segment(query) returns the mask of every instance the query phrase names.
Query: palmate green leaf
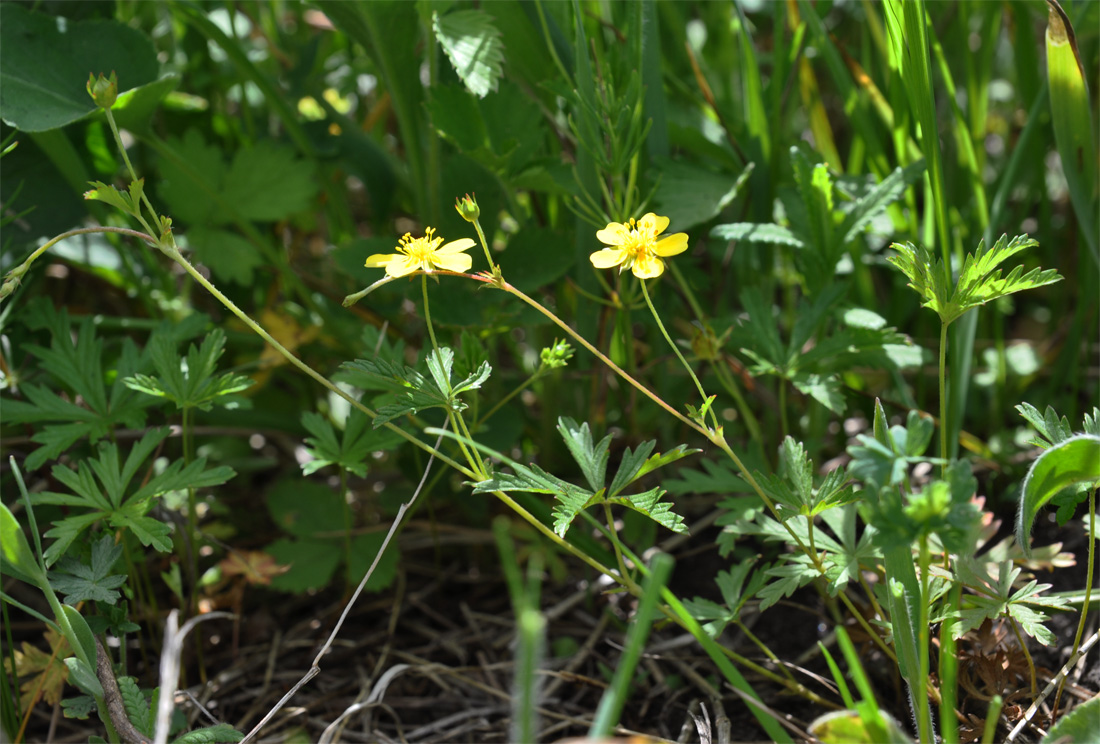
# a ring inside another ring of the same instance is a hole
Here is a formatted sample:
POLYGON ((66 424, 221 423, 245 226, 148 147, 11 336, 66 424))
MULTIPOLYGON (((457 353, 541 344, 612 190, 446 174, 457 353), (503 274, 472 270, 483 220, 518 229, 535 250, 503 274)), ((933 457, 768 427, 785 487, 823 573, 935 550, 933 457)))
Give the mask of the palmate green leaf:
POLYGON ((756 558, 747 558, 728 571, 722 570, 716 575, 715 580, 723 599, 723 605, 697 596, 692 600, 684 600, 683 605, 694 618, 704 621, 704 630, 713 638, 717 638, 729 623, 737 619, 745 603, 754 596, 768 578, 761 572, 754 573, 746 588, 745 581, 756 562, 756 558))
POLYGON ((800 392, 813 398, 836 414, 842 414, 847 406, 842 394, 839 378, 833 375, 824 375, 800 373, 791 378, 791 382, 800 392))
POLYGON ((983 240, 974 254, 967 254, 954 287, 950 286, 947 272, 941 259, 934 258, 926 248, 909 243, 891 245, 899 254, 887 259, 909 278, 909 285, 923 297, 922 305, 936 311, 944 325, 949 324, 973 308, 1009 294, 1054 283, 1063 278, 1053 270, 1034 269, 1024 274, 1022 266, 1014 267, 1006 277, 998 267, 1008 258, 1038 243, 1024 235, 1008 240, 1005 234, 991 247, 986 248, 983 240))
POLYGON ((594 445, 592 435, 587 423, 579 424, 569 417, 559 417, 557 428, 574 459, 580 467, 590 488, 594 492, 603 488, 606 476, 606 469, 609 458, 609 448, 612 437, 609 433, 594 445))
POLYGON ((459 76, 471 92, 482 98, 495 90, 502 75, 503 49, 500 32, 496 27, 491 16, 483 10, 461 10, 443 14, 433 13, 433 29, 440 44, 459 76))
POLYGON ((963 585, 977 593, 964 595, 959 613, 960 621, 953 625, 952 634, 957 638, 981 625, 985 620, 1006 617, 1014 619, 1027 634, 1045 645, 1051 645, 1057 639, 1043 624, 1049 617, 1043 610, 1058 609, 1067 605, 1066 598, 1041 595, 1052 586, 1032 580, 1016 591, 1012 588, 1022 569, 1010 563, 1000 563, 996 579, 986 576, 984 569, 972 558, 965 558, 957 563, 957 570, 963 585))
POLYGON ((448 346, 429 353, 426 361, 432 380, 427 379, 419 372, 398 362, 385 359, 359 360, 342 364, 341 369, 361 373, 395 391, 397 402, 379 406, 373 425, 376 429, 387 422, 407 414, 414 414, 423 409, 438 407, 457 412, 465 409, 467 405, 456 397, 461 393, 478 389, 491 374, 491 368, 486 361, 476 371, 457 383, 451 383, 450 378, 455 353, 448 346))
MULTIPOLYGON (((1064 415, 1060 418, 1052 406, 1048 406, 1045 412, 1041 414, 1035 407, 1025 401, 1015 407, 1022 417, 1030 423, 1038 432, 1040 436, 1029 440, 1028 444, 1045 449, 1061 443, 1073 436, 1073 431, 1068 419, 1064 415)), ((1100 437, 1100 408, 1093 407, 1091 414, 1085 413, 1083 421, 1083 433, 1100 437)))
POLYGON ((328 418, 315 412, 304 412, 302 418, 302 424, 314 437, 305 439, 306 450, 313 459, 301 465, 305 476, 330 465, 337 465, 360 477, 365 477, 367 472, 366 459, 375 451, 391 449, 403 440, 389 430, 371 429, 367 416, 357 409, 352 409, 349 413, 344 431, 339 439, 332 423, 328 418))
POLYGON ((807 556, 803 554, 789 556, 785 563, 766 569, 763 573, 772 580, 755 594, 760 601, 759 610, 763 611, 772 606, 781 599, 789 597, 799 588, 808 584, 820 575, 807 556))
POLYGON ((115 207, 132 216, 139 216, 141 211, 141 199, 143 192, 144 179, 139 179, 131 182, 126 192, 119 191, 116 187, 97 181, 91 183, 95 188, 84 193, 84 199, 101 201, 115 207))
POLYGON ((30 328, 47 328, 52 336, 49 348, 29 344, 25 347, 40 360, 40 366, 57 385, 69 391, 71 398, 79 398, 83 405, 79 405, 44 387, 32 383, 21 386, 26 400, 3 400, 4 420, 14 423, 41 423, 47 425, 32 436, 32 440, 44 445, 27 456, 26 464, 29 469, 34 469, 55 458, 82 438, 88 438, 94 443, 116 427, 141 428, 145 422, 145 408, 154 402, 128 389, 120 379, 141 369, 149 363, 130 339, 124 339, 119 357, 112 363, 112 371, 116 373, 109 386, 103 360, 103 341, 97 338, 91 319, 85 319, 74 334, 67 312, 55 309, 49 302, 35 302, 28 306, 26 316, 30 328))
POLYGON ((74 606, 83 600, 98 601, 112 606, 119 600, 120 594, 116 590, 125 583, 127 576, 123 574, 112 574, 111 569, 122 554, 122 547, 115 544, 113 537, 105 533, 100 539, 92 543, 90 558, 88 563, 66 555, 58 562, 55 569, 48 573, 51 586, 62 596, 64 602, 74 606))
POLYGON ((1063 489, 1080 484, 1088 484, 1091 489, 1100 478, 1100 435, 1082 434, 1065 440, 1048 449, 1035 460, 1024 481, 1016 525, 1017 541, 1026 556, 1030 556, 1030 532, 1038 511, 1063 489))
POLYGON ((704 472, 684 468, 679 471, 679 478, 665 481, 664 485, 671 494, 713 494, 748 493, 752 490, 744 480, 724 461, 718 463, 704 459, 701 464, 704 472))
POLYGON ((658 487, 636 494, 607 498, 608 503, 624 506, 648 517, 659 524, 676 533, 686 534, 688 530, 681 516, 671 511, 672 504, 660 501, 667 491, 658 487))
POLYGON ((818 488, 814 486, 813 463, 800 442, 789 436, 784 440, 780 455, 779 474, 754 473, 757 481, 779 508, 780 518, 785 521, 794 515, 813 516, 856 498, 853 489, 847 485, 847 478, 843 469, 838 468, 829 472, 818 488))
POLYGON ((235 475, 233 469, 225 466, 207 469, 204 457, 185 465, 182 460, 174 461, 164 470, 135 491, 128 493, 135 476, 171 430, 165 427, 147 432, 131 449, 124 464, 120 464, 118 446, 113 443, 102 444, 96 457, 80 462, 76 471, 60 464, 52 468, 52 475, 71 490, 73 494, 46 492, 32 495, 32 503, 58 504, 74 508, 91 509, 89 513, 69 516, 53 523, 54 527, 46 535, 57 539, 44 553, 49 566, 65 553, 72 541, 88 526, 101 519, 107 519, 114 527, 131 529, 146 546, 152 545, 162 552, 171 551, 170 528, 166 523, 145 516, 155 498, 169 491, 220 485, 235 475))
MULTIPOLYGON (((131 389, 151 395, 166 398, 174 402, 178 408, 198 408, 206 412, 221 398, 243 391, 254 383, 249 377, 232 373, 215 375, 217 360, 224 351, 225 335, 221 329, 215 329, 206 336, 200 346, 190 345, 185 361, 181 363, 174 340, 164 336, 157 336, 150 343, 153 364, 158 376, 138 374, 125 378, 123 382, 131 389)), ((221 400, 224 405, 229 400, 221 400)))

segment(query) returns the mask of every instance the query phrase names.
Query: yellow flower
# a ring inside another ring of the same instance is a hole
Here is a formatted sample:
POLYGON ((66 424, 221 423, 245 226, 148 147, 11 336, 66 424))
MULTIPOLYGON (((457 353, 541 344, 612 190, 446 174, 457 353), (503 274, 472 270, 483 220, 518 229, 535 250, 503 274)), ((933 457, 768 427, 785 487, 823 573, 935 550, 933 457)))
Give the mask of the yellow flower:
POLYGON ((630 267, 635 276, 644 279, 660 277, 664 270, 663 258, 679 254, 686 250, 688 238, 687 233, 676 233, 657 240, 658 236, 668 227, 669 218, 648 213, 636 221, 632 219, 627 224, 611 223, 596 233, 598 239, 609 247, 591 254, 590 259, 594 267, 602 269, 620 266, 620 272, 630 267))
POLYGON ((429 273, 436 269, 464 272, 468 271, 472 264, 472 258, 463 252, 476 245, 472 239, 464 238, 441 245, 443 238, 434 236, 434 228, 428 227, 425 236, 420 238, 412 238, 408 232, 400 239, 396 254, 375 254, 368 257, 364 266, 371 268, 384 267, 388 275, 395 278, 408 275, 418 269, 429 273))

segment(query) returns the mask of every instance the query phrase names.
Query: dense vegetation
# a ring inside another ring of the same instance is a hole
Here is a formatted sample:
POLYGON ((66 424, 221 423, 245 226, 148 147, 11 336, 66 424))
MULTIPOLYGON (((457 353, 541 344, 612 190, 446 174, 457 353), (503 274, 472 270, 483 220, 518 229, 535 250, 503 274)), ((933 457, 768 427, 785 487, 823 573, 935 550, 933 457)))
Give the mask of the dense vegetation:
POLYGON ((0 290, 2 659, 0 721, 4 741, 100 736, 112 741, 458 741, 528 741, 632 732, 679 741, 1053 741, 1082 735, 1100 714, 1094 557, 1100 454, 1098 367, 1100 244, 1096 139, 1100 4, 1088 2, 588 2, 114 2, 0 3, 3 286, 0 290))

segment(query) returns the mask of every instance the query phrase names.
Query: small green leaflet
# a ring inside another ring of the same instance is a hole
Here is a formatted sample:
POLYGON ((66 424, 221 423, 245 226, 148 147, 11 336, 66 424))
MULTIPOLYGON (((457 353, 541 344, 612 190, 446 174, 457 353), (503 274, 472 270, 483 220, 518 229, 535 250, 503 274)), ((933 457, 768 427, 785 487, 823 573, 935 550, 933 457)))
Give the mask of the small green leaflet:
POLYGON ((500 31, 496 28, 490 15, 482 10, 460 10, 441 15, 433 12, 433 29, 440 44, 459 76, 471 92, 481 98, 496 90, 502 74, 503 48, 500 31))
POLYGON ((360 477, 365 477, 367 473, 366 461, 372 452, 389 449, 405 441, 390 430, 381 431, 367 427, 369 420, 359 409, 351 409, 342 434, 339 438, 331 420, 327 417, 315 412, 305 412, 302 416, 302 425, 314 436, 305 439, 306 451, 313 459, 301 465, 305 476, 330 465, 337 465, 360 477))
POLYGON ((589 489, 572 484, 544 471, 536 465, 524 466, 495 452, 491 453, 513 469, 513 474, 498 473, 474 486, 474 493, 498 491, 523 491, 553 494, 558 501, 553 510, 555 532, 563 537, 579 513, 592 506, 606 503, 625 507, 641 513, 674 532, 687 533, 682 517, 671 511, 671 504, 660 501, 666 491, 658 487, 637 494, 623 495, 622 490, 649 472, 698 451, 680 445, 667 453, 649 454, 655 447, 655 441, 644 442, 634 451, 627 449, 609 489, 604 488, 611 436, 606 436, 595 444, 587 423, 578 425, 574 420, 563 416, 558 422, 558 429, 589 485, 589 489))
POLYGON ((122 380, 127 387, 134 390, 173 401, 179 409, 192 408, 209 411, 216 401, 228 406, 232 399, 225 398, 246 389, 254 383, 249 377, 232 373, 214 375, 218 359, 224 351, 225 335, 221 329, 216 329, 207 335, 199 348, 192 344, 183 363, 177 354, 176 343, 171 339, 164 336, 157 336, 151 341, 152 359, 157 376, 136 374, 122 380))
POLYGON ((365 374, 369 377, 386 383, 389 388, 395 391, 397 402, 381 405, 372 425, 377 428, 388 422, 407 414, 415 414, 423 409, 438 408, 455 412, 463 410, 468 406, 457 398, 459 394, 480 388, 491 373, 489 362, 483 362, 477 370, 457 383, 451 383, 450 378, 454 360, 454 351, 447 346, 429 353, 426 362, 431 378, 427 379, 417 370, 394 361, 384 359, 370 360, 357 360, 342 364, 341 369, 365 374))
POLYGON ((703 628, 711 638, 717 638, 729 623, 738 620, 744 604, 756 594, 766 581, 764 573, 759 571, 753 574, 746 588, 745 580, 757 559, 749 557, 736 565, 729 571, 719 571, 715 579, 723 600, 722 604, 697 596, 691 600, 684 600, 683 604, 692 617, 704 622, 703 628))
POLYGON ((1013 293, 1054 283, 1064 278, 1054 270, 1033 269, 1025 274, 1021 265, 1016 267, 1004 278, 999 266, 1010 257, 1039 243, 1025 235, 1008 240, 1005 234, 992 247, 986 248, 983 240, 975 253, 967 255, 954 288, 950 286, 950 276, 941 259, 933 256, 927 248, 909 243, 891 245, 899 253, 887 260, 902 271, 909 280, 909 285, 923 297, 922 305, 936 311, 944 325, 949 324, 970 310, 993 300, 1013 293))
POLYGON ((812 516, 857 499, 854 489, 847 484, 848 477, 841 467, 830 471, 816 490, 813 483, 813 463, 801 443, 788 436, 783 444, 778 475, 769 475, 756 472, 755 477, 765 492, 776 504, 780 518, 784 521, 795 515, 812 516))

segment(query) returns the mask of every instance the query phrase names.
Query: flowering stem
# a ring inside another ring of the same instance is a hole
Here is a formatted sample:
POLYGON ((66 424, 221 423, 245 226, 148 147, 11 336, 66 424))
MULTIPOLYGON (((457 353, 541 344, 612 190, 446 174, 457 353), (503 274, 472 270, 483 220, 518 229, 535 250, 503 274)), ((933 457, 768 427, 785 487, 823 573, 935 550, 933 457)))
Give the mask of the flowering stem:
POLYGON ((431 319, 429 301, 427 289, 427 275, 422 273, 422 290, 424 305, 425 320, 433 349, 438 352, 439 349, 435 335, 431 319))
POLYGON ((94 233, 112 232, 132 236, 156 245, 156 241, 147 234, 128 228, 100 226, 70 230, 61 234, 48 241, 38 248, 19 266, 9 272, 0 290, 0 301, 12 293, 22 278, 41 254, 61 241, 76 235, 94 233))
POLYGON ((475 228, 484 251, 489 266, 491 271, 496 274, 498 270, 493 260, 483 231, 477 218, 472 221, 475 228))
MULTIPOLYGON (((646 282, 643 278, 640 282, 644 299, 660 331, 690 376, 702 398, 704 406, 709 398, 708 397, 694 372, 676 345, 672 340, 660 319, 647 290, 646 282)), ((718 428, 718 423, 712 407, 709 412, 716 432, 718 428)))

